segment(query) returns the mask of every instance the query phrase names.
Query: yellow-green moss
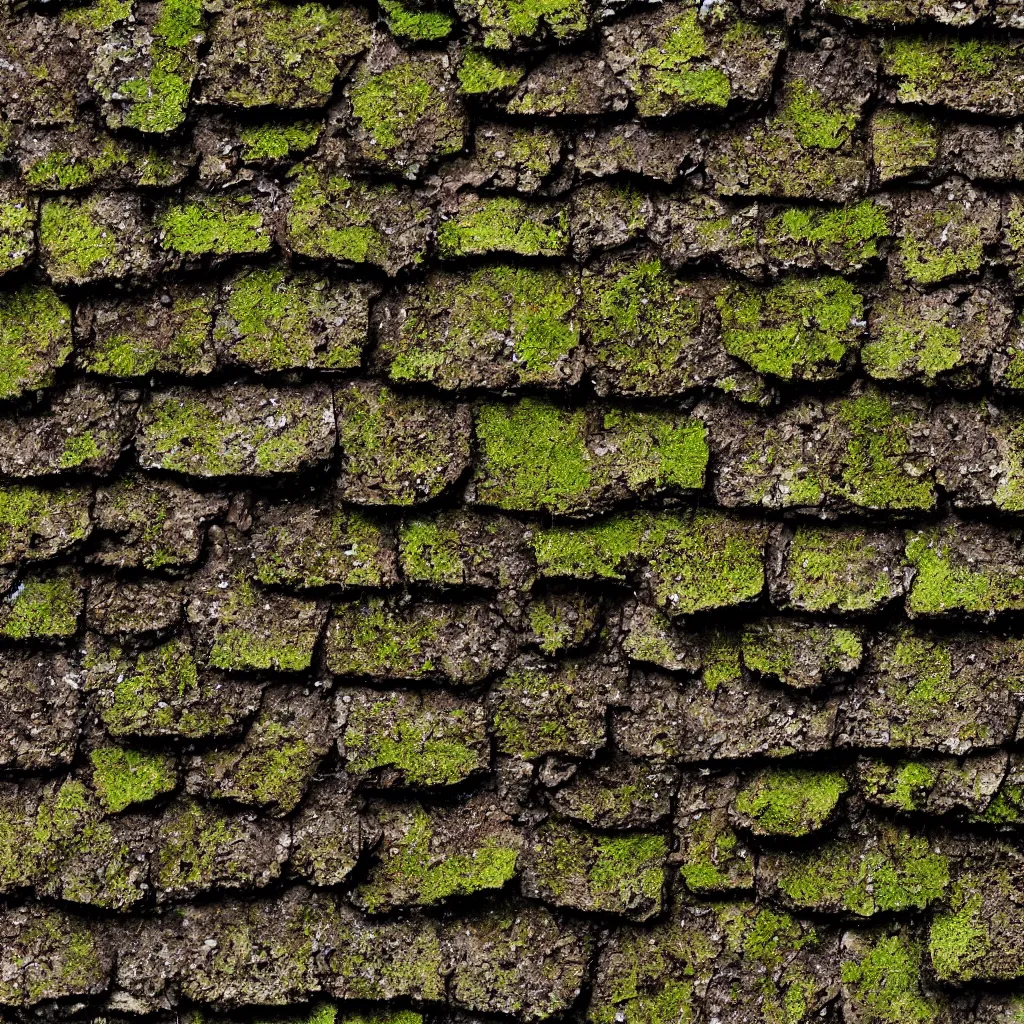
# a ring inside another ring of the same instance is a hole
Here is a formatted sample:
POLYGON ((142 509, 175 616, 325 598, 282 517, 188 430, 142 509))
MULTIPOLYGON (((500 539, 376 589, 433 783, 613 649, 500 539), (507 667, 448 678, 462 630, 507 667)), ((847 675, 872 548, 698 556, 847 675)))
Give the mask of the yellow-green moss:
POLYGON ((177 775, 173 756, 146 752, 118 747, 106 747, 93 750, 89 756, 93 767, 92 784, 103 806, 113 814, 135 804, 147 802, 177 787, 177 775))
POLYGON ((243 196, 212 196, 170 207, 158 220, 163 247, 186 256, 244 254, 255 254, 269 251, 271 244, 270 236, 264 224, 262 214, 253 207, 251 198, 243 196))
POLYGON ((840 773, 802 769, 769 769, 756 776, 739 791, 734 802, 735 810, 752 821, 757 833, 774 836, 799 837, 820 829, 835 810, 841 796, 849 788, 845 779, 840 773))

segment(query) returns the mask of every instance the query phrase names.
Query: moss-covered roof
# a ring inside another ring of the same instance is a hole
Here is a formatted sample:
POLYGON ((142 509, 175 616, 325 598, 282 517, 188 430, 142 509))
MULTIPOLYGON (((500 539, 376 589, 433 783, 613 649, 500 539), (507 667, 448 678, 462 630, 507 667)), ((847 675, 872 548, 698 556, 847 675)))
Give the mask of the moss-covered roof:
POLYGON ((0 0, 0 1024, 1012 1024, 1024 1019, 1024 10, 1019 0, 335 0, 0 0))

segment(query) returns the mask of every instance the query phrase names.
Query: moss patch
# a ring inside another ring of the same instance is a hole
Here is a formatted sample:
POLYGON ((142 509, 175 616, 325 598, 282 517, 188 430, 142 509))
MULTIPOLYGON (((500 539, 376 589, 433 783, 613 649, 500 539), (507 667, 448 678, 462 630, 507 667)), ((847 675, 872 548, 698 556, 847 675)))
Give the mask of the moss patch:
POLYGON ((117 813, 135 804, 148 802, 165 793, 171 792, 178 784, 173 756, 154 754, 118 747, 103 747, 90 752, 90 760, 93 767, 92 784, 103 806, 111 813, 117 813))

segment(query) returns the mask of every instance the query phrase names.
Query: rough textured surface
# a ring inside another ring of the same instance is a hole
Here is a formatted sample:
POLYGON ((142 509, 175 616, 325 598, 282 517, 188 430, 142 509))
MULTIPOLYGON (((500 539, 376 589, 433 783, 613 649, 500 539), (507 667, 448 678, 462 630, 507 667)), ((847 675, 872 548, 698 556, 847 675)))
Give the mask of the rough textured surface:
POLYGON ((1024 3, 1006 0, 0 0, 0 1024, 1020 1024, 1024 1007, 1024 3))

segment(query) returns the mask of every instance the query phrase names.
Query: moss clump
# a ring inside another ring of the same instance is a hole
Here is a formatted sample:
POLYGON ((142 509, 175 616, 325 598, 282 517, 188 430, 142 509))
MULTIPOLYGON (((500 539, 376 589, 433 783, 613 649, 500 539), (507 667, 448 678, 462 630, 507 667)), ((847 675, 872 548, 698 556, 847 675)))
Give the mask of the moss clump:
POLYGON ((788 129, 803 148, 829 151, 841 148, 848 140, 858 122, 858 109, 856 105, 846 106, 826 100, 820 91, 798 79, 787 88, 778 118, 780 125, 788 129))
POLYGON ((433 714, 429 708, 420 709, 394 695, 354 706, 349 714, 344 736, 344 745, 348 771, 355 774, 366 774, 382 770, 392 770, 400 773, 406 785, 434 787, 458 784, 487 766, 488 758, 480 743, 482 731, 464 708, 446 709, 442 715, 433 714))
POLYGON ((209 654, 208 663, 215 668, 234 671, 273 670, 281 672, 300 672, 308 669, 323 626, 324 618, 314 603, 278 595, 270 596, 259 593, 249 579, 238 575, 232 581, 232 585, 223 593, 216 636, 209 654))
POLYGON ((301 167, 297 173, 287 216, 289 243, 295 251, 305 256, 344 260, 352 263, 377 265, 393 276, 400 268, 421 262, 426 245, 427 222, 431 214, 412 194, 401 192, 392 184, 371 185, 355 182, 345 177, 324 175, 311 167, 301 167))
POLYGON ((518 64, 510 64, 499 62, 481 50, 468 48, 457 72, 460 92, 466 95, 486 95, 511 89, 518 84, 525 74, 525 68, 518 64))
POLYGON ((160 134, 172 131, 180 126, 185 118, 197 65, 197 46, 203 35, 204 13, 201 0, 162 0, 159 17, 151 29, 152 41, 149 54, 150 70, 144 77, 135 77, 119 83, 116 89, 129 103, 120 123, 143 132, 160 134))
POLYGON ((31 389, 45 386, 52 382, 54 371, 65 363, 72 350, 70 308, 51 289, 28 286, 0 296, 0 399, 14 398, 31 389))
POLYGON ((185 256, 220 255, 250 255, 270 251, 271 239, 261 213, 253 207, 251 197, 237 196, 212 196, 170 207, 158 220, 161 236, 161 243, 164 248, 185 256))
POLYGON ((860 507, 896 511, 929 509, 934 506, 936 498, 934 487, 930 480, 908 469, 909 444, 907 431, 914 421, 909 416, 896 410, 892 397, 873 391, 838 403, 838 418, 848 431, 849 437, 842 459, 841 480, 838 489, 851 503, 860 507))
POLYGON ((849 351, 865 325, 863 299, 845 279, 834 277, 825 277, 810 281, 793 279, 764 291, 738 285, 717 299, 722 321, 722 340, 727 351, 748 363, 754 370, 786 379, 828 379, 838 374, 849 351))
POLYGON ((873 339, 862 347, 862 362, 869 375, 880 380, 922 379, 932 385, 941 375, 957 368, 962 362, 963 331, 949 323, 950 309, 939 307, 932 316, 917 313, 906 297, 895 294, 876 305, 874 313, 873 339))
POLYGON ((889 107, 876 113, 871 124, 871 140, 874 162, 883 183, 929 168, 938 156, 939 132, 936 123, 916 113, 889 107))
POLYGON ((754 880, 754 861, 749 849, 741 844, 739 837, 730 826, 722 809, 711 809, 696 817, 680 829, 680 841, 682 861, 679 870, 681 878, 689 892, 706 896, 752 889, 754 880))
POLYGON ((951 204, 947 209, 935 209, 922 220, 905 225, 899 245, 900 257, 904 273, 911 281, 924 285, 935 284, 948 279, 978 273, 984 260, 984 242, 981 224, 969 220, 969 214, 957 205, 951 204))
POLYGON ((637 110, 643 116, 656 116, 674 113, 689 109, 724 109, 733 95, 729 76, 708 61, 711 47, 696 10, 686 10, 659 27, 659 44, 641 52, 636 62, 626 73, 637 99, 637 110))
POLYGON ((120 671, 102 713, 103 722, 112 736, 139 735, 151 736, 168 735, 196 738, 222 734, 231 729, 254 704, 254 700, 232 690, 219 679, 209 679, 201 676, 190 645, 184 641, 176 640, 139 654, 128 670, 120 671))
POLYGON ((547 824, 538 831, 529 863, 528 876, 530 884, 557 904, 587 911, 610 911, 643 920, 658 913, 661 907, 668 843, 664 836, 640 833, 618 836, 600 835, 565 825, 547 824))
POLYGON ((580 341, 576 317, 577 300, 574 277, 553 270, 527 267, 496 266, 479 269, 465 275, 446 275, 434 278, 407 299, 405 317, 394 345, 385 346, 391 379, 403 381, 428 381, 444 388, 456 389, 481 383, 496 384, 503 371, 524 383, 554 383, 560 381, 560 371, 580 341))
POLYGON ((212 888, 219 883, 228 885, 249 880, 243 863, 232 861, 232 849, 243 845, 247 837, 247 831, 243 823, 233 816, 222 815, 212 808, 189 800, 164 818, 161 824, 155 874, 155 886, 163 893, 188 894, 212 888))
POLYGON ((31 559, 48 557, 79 542, 87 536, 91 528, 89 512, 92 494, 84 489, 73 488, 55 489, 40 489, 29 486, 12 485, 0 488, 0 565, 14 565, 31 559))
POLYGON ((477 472, 477 500, 503 508, 523 510, 544 509, 565 513, 582 513, 592 507, 592 501, 608 488, 638 492, 648 488, 682 490, 702 488, 708 457, 705 426, 699 421, 679 419, 655 413, 612 410, 601 419, 602 435, 591 437, 587 410, 566 410, 538 399, 526 399, 514 405, 488 404, 477 410, 476 435, 484 454, 477 472))
POLYGON ((762 530, 748 528, 747 524, 730 520, 714 512, 698 511, 686 517, 666 517, 658 522, 645 541, 649 551, 650 585, 656 603, 672 615, 682 615, 740 604, 757 598, 763 589, 765 536, 762 530))
POLYGON ((566 526, 543 529, 534 532, 532 543, 541 574, 550 577, 564 577, 585 580, 624 580, 628 569, 638 567, 645 551, 644 539, 650 526, 649 518, 642 515, 613 517, 593 525, 572 527, 566 526))
POLYGON ((231 282, 228 298, 214 328, 213 340, 227 348, 238 361, 261 370, 278 370, 314 366, 329 369, 350 369, 359 366, 364 333, 355 325, 350 327, 343 321, 355 312, 346 300, 323 281, 302 274, 287 277, 282 269, 247 271, 231 282))
POLYGON ((401 828, 401 836, 370 871, 367 881, 356 890, 356 898, 372 914, 405 904, 432 905, 452 897, 501 888, 515 876, 518 851, 494 841, 459 843, 459 853, 450 853, 434 847, 434 827, 430 816, 419 806, 408 814, 394 813, 388 823, 401 828))
POLYGON ((425 59, 421 61, 410 60, 374 74, 366 74, 358 78, 351 89, 352 114, 367 137, 362 150, 373 159, 404 165, 412 160, 409 155, 426 142, 431 156, 438 157, 458 153, 463 147, 466 123, 463 114, 453 105, 439 79, 436 61, 425 59))
POLYGON ((106 747, 93 750, 89 756, 93 767, 92 784, 103 806, 111 813, 117 813, 133 805, 150 801, 163 794, 173 791, 178 783, 174 758, 169 755, 154 754, 118 747, 106 747))
POLYGON ((215 296, 210 293, 196 295, 182 294, 175 296, 166 312, 169 320, 167 334, 157 342, 147 328, 152 314, 149 307, 136 308, 118 321, 121 329, 95 339, 93 347, 84 354, 85 365, 91 372, 121 378, 145 377, 155 371, 191 374, 201 373, 212 365, 208 343, 212 326, 215 296))
POLYGON ((321 107, 330 99, 336 80, 370 42, 371 28, 363 11, 351 6, 333 7, 318 3, 287 4, 269 0, 244 0, 216 23, 205 60, 204 99, 242 108, 272 107, 298 109, 321 107))
POLYGON ((455 524, 449 525, 441 519, 408 521, 402 525, 399 535, 400 558, 403 576, 411 582, 426 582, 439 585, 458 585, 465 581, 465 565, 461 552, 462 535, 455 524))
POLYGON ((700 297, 689 292, 666 272, 658 260, 616 263, 607 274, 588 274, 583 277, 583 291, 579 309, 589 348, 598 362, 614 377, 617 392, 637 395, 656 394, 694 385, 696 374, 687 361, 687 351, 699 342, 704 309, 700 297))
POLYGON ((242 128, 240 139, 242 146, 242 160, 256 162, 285 160, 314 149, 324 128, 323 123, 311 121, 303 121, 286 124, 267 124, 242 128))
POLYGON ((395 37, 416 42, 432 42, 447 38, 453 30, 455 22, 453 18, 443 12, 419 9, 396 0, 381 0, 381 7, 388 29, 395 37))
POLYGON ((0 276, 25 264, 31 253, 33 246, 33 233, 36 221, 36 214, 34 206, 27 198, 5 201, 0 192, 0 276))
POLYGON ((989 920, 982 891, 986 881, 976 875, 968 875, 953 886, 947 908, 936 913, 932 919, 929 937, 929 952, 932 965, 939 979, 945 981, 967 981, 988 976, 985 962, 992 946, 989 928, 989 920))
POLYGON ((530 42, 544 30, 557 40, 571 39, 586 31, 589 24, 588 8, 584 0, 489 0, 484 4, 470 8, 484 30, 483 45, 488 48, 506 50, 514 48, 517 44, 530 42))
POLYGON ((465 212, 441 224, 437 233, 438 254, 446 258, 502 252, 525 256, 564 256, 568 250, 567 213, 543 205, 531 204, 517 197, 498 197, 478 200, 465 212))
POLYGON ((332 672, 341 675, 360 676, 364 675, 411 679, 434 676, 440 668, 434 658, 441 656, 440 635, 445 626, 443 608, 434 609, 434 614, 416 618, 397 612, 382 599, 372 599, 365 602, 343 604, 335 607, 329 631, 328 664, 332 672))
POLYGON ((939 615, 957 612, 988 614, 1003 611, 1024 608, 1024 573, 1017 571, 1011 565, 989 568, 973 565, 957 557, 956 537, 948 531, 943 532, 927 530, 909 536, 906 551, 907 559, 917 570, 908 599, 908 608, 915 615, 939 615))
POLYGON ((770 769, 759 774, 740 790, 734 801, 734 809, 749 822, 752 829, 758 835, 802 837, 821 828, 828 820, 849 785, 840 773, 796 769, 792 770, 770 769))
POLYGON ((54 576, 30 578, 22 582, 7 598, 1 616, 0 635, 21 640, 74 636, 84 604, 82 580, 72 572, 62 572, 54 576))
MULTIPOLYGON (((888 212, 870 199, 860 203, 831 210, 820 210, 804 207, 790 207, 766 223, 762 242, 771 257, 782 260, 798 259, 808 249, 828 266, 843 270, 855 270, 879 256, 882 244, 891 234, 888 212)), ((819 284, 834 292, 836 280, 825 278, 819 284)))
POLYGON ((899 580, 888 564, 888 554, 867 534, 857 531, 802 526, 797 528, 789 547, 786 565, 786 578, 791 587, 790 600, 794 606, 810 611, 866 611, 879 607, 896 595, 899 580))
POLYGON ((900 934, 879 935, 865 948, 860 944, 852 959, 845 959, 841 965, 841 978, 849 999, 859 1012, 882 1024, 930 1024, 940 1018, 940 1006, 921 992, 923 951, 920 944, 900 934))
POLYGON ((1019 80, 1022 63, 1019 47, 976 39, 906 38, 892 39, 883 49, 883 67, 886 72, 898 79, 897 98, 901 103, 943 104, 953 108, 986 113, 1012 115, 1018 112, 1023 94, 1019 80))
POLYGON ((917 761, 902 761, 895 765, 877 762, 862 765, 859 769, 861 787, 871 801, 900 811, 918 811, 926 809, 928 795, 939 778, 939 771, 935 766, 917 761))
POLYGON ((780 855, 782 868, 777 879, 778 889, 797 907, 822 911, 843 911, 867 918, 877 913, 922 909, 941 898, 949 882, 948 858, 932 851, 926 837, 905 834, 885 825, 875 842, 836 840, 804 853, 780 855))
POLYGON ((114 231, 98 220, 91 204, 70 199, 46 200, 41 207, 39 232, 41 248, 51 276, 56 280, 77 282, 86 280, 102 272, 113 269, 119 254, 119 245, 114 231))

